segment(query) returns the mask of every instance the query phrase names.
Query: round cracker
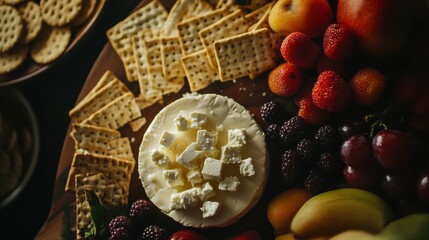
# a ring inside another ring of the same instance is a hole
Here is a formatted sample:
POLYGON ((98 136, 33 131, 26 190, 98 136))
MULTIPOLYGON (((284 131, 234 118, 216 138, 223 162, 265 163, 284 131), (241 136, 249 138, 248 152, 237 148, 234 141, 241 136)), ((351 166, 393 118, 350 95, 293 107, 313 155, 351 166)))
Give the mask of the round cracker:
POLYGON ((5 74, 10 72, 16 69, 23 64, 26 58, 27 58, 28 50, 28 46, 26 45, 21 45, 23 46, 18 46, 4 53, 0 53, 0 74, 5 74))
POLYGON ((18 43, 23 27, 22 19, 18 11, 12 6, 2 5, 0 8, 0 52, 5 52, 11 49, 18 43))
POLYGON ((44 21, 48 24, 52 26, 64 26, 70 23, 77 17, 79 13, 82 8, 82 0, 69 0, 65 1, 59 0, 41 0, 40 5, 41 9, 41 13, 44 21))
POLYGON ((18 10, 24 22, 24 25, 26 30, 24 38, 24 43, 28 43, 32 41, 40 32, 42 28, 43 19, 42 18, 39 5, 32 1, 28 1, 19 7, 18 10))
POLYGON ((30 54, 33 60, 37 63, 41 64, 45 64, 51 62, 56 59, 65 52, 70 41, 71 37, 71 31, 70 27, 55 27, 45 26, 42 30, 38 38, 33 41, 30 48, 30 54))
POLYGON ((78 15, 73 21, 71 24, 74 26, 77 26, 85 22, 90 16, 93 12, 97 4, 97 0, 83 0, 82 5, 82 9, 78 15))

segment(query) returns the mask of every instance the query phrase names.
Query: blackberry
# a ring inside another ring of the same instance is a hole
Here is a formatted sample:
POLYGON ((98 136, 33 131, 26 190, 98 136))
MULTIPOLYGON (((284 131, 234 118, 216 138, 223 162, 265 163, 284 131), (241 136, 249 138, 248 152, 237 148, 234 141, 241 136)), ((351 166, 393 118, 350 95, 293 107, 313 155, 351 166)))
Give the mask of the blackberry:
POLYGON ((131 219, 127 216, 118 216, 114 218, 110 221, 110 222, 108 226, 109 228, 110 233, 112 233, 115 229, 123 227, 127 229, 129 229, 130 228, 132 224, 131 219))
POLYGON ((296 147, 296 151, 307 164, 311 165, 315 162, 318 157, 319 151, 319 145, 312 139, 305 138, 298 142, 296 147))
POLYGON ((320 171, 324 172, 325 174, 334 175, 338 175, 342 170, 342 164, 343 166, 341 159, 337 154, 329 153, 326 152, 321 154, 319 160, 317 164, 320 171))
POLYGON ((329 190, 330 186, 328 177, 323 173, 320 171, 312 169, 309 173, 304 181, 304 187, 305 189, 313 194, 318 194, 326 191, 329 190))
POLYGON ((297 152, 293 150, 287 150, 283 153, 281 161, 281 172, 285 180, 287 185, 292 186, 298 186, 302 181, 306 173, 306 166, 302 160, 297 152))
POLYGON ((282 107, 281 105, 274 101, 270 101, 263 104, 260 110, 260 113, 263 120, 268 123, 275 123, 279 124, 285 121, 286 113, 285 111, 282 107))
POLYGON ((144 199, 140 199, 133 202, 133 203, 130 208, 130 212, 129 215, 134 219, 138 220, 142 220, 144 217, 149 216, 155 211, 155 207, 152 202, 149 201, 144 199))
POLYGON ((129 238, 129 234, 128 230, 124 227, 120 227, 115 229, 114 230, 110 235, 109 240, 125 240, 129 238))
POLYGON ((156 225, 149 225, 144 229, 142 233, 141 240, 163 240, 168 238, 168 234, 166 230, 156 225))
POLYGON ((280 137, 282 140, 286 145, 286 146, 291 147, 295 146, 298 142, 299 141, 307 136, 309 132, 310 128, 310 126, 306 123, 304 119, 298 116, 294 116, 283 124, 281 127, 280 132, 280 137))
POLYGON ((329 152, 335 152, 339 151, 340 143, 340 138, 338 130, 331 125, 325 125, 319 128, 318 128, 315 134, 314 139, 318 142, 322 149, 323 150, 329 152))
POLYGON ((266 132, 267 138, 268 140, 275 141, 279 141, 280 139, 280 125, 276 124, 270 124, 267 128, 266 132))

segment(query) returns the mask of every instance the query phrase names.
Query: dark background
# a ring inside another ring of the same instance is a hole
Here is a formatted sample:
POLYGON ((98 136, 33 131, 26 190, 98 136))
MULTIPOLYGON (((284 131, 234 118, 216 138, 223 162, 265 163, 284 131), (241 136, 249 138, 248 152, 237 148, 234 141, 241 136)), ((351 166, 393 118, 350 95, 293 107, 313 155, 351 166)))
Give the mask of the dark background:
POLYGON ((4 209, 0 210, 0 240, 5 236, 10 236, 14 239, 33 239, 42 227, 48 216, 51 205, 57 168, 63 144, 70 122, 68 112, 75 104, 76 100, 92 66, 104 46, 107 42, 106 33, 108 29, 127 16, 140 1, 136 0, 106 0, 105 6, 97 22, 74 49, 68 54, 55 63, 53 67, 38 76, 15 85, 14 87, 21 91, 30 103, 36 115, 40 133, 40 148, 38 162, 34 173, 27 186, 14 202, 4 209))

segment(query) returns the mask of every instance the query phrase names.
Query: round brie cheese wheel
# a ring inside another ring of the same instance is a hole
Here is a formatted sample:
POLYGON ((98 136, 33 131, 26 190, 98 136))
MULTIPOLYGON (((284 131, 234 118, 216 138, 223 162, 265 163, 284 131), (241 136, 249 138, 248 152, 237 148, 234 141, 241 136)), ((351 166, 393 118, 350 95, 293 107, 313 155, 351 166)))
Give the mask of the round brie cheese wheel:
POLYGON ((214 94, 188 94, 165 107, 157 114, 146 131, 139 149, 138 166, 139 176, 147 196, 161 211, 183 225, 201 228, 227 226, 237 221, 256 205, 261 196, 266 184, 269 166, 269 160, 263 132, 248 110, 230 98, 214 94))

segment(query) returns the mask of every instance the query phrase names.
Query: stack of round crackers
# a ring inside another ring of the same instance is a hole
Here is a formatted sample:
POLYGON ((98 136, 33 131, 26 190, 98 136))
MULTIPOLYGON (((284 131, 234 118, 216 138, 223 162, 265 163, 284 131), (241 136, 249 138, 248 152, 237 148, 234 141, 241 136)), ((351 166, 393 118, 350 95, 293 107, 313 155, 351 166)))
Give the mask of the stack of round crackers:
POLYGON ((40 0, 40 4, 30 0, 0 0, 0 74, 7 74, 17 69, 29 58, 37 64, 46 64, 52 62, 63 54, 67 48, 71 40, 73 27, 77 27, 84 23, 91 16, 97 4, 97 0, 40 0))

